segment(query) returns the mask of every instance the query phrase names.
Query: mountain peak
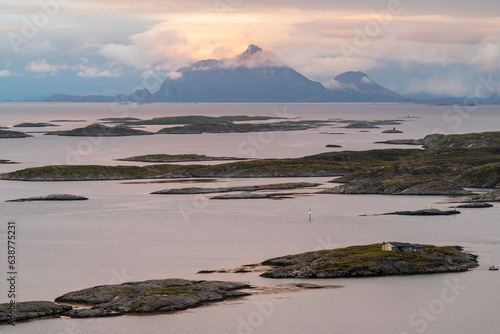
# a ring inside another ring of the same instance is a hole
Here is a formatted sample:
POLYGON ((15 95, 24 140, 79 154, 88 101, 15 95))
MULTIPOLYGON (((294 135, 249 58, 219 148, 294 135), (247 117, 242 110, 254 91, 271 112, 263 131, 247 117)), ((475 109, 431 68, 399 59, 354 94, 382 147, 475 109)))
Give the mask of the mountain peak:
POLYGON ((340 74, 336 78, 335 76, 335 80, 342 84, 358 84, 362 82, 366 84, 372 82, 372 81, 368 76, 368 75, 363 72, 359 71, 351 71, 340 74))
POLYGON ((257 53, 261 51, 262 51, 262 49, 256 45, 250 44, 247 49, 243 54, 244 55, 252 55, 257 53))

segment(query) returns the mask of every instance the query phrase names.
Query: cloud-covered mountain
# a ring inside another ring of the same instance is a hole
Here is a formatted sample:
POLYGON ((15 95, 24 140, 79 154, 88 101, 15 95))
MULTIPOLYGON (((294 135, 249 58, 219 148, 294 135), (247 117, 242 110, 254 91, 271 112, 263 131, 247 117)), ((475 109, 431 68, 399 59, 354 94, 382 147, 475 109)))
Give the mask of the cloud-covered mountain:
MULTIPOLYGON (((246 51, 236 57, 219 60, 212 59, 200 61, 181 68, 170 74, 157 92, 148 92, 144 90, 130 96, 119 95, 114 99, 124 102, 130 101, 135 102, 405 102, 409 100, 375 83, 365 74, 361 72, 347 72, 336 77, 329 89, 320 83, 309 79, 292 68, 285 65, 274 53, 264 50, 254 45, 250 45, 246 51)), ((49 101, 56 102, 67 102, 74 98, 76 102, 89 101, 88 97, 71 97, 59 95, 54 95, 49 101)), ((104 98, 100 97, 96 102, 102 102, 104 98)))

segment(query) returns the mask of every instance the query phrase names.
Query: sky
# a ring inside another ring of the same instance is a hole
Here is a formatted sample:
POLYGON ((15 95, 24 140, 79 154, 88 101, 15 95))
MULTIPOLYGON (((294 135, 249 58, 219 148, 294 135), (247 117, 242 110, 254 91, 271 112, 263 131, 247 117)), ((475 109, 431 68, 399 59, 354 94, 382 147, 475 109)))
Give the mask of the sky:
POLYGON ((106 95, 129 94, 140 87, 154 91, 166 77, 175 75, 177 69, 195 61, 233 57, 243 52, 250 43, 275 53, 285 63, 309 78, 330 86, 335 76, 347 71, 364 71, 375 81, 403 95, 426 95, 459 97, 485 95, 494 90, 500 91, 500 0, 352 0, 266 1, 258 0, 27 0, 0 0, 0 101, 41 98, 57 93, 81 95, 106 95))

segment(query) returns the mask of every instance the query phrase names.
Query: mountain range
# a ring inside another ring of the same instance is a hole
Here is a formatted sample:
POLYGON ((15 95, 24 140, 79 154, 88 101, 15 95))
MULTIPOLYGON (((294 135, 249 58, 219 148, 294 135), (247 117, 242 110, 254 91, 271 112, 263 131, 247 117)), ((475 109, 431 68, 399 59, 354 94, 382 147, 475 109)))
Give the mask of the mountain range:
POLYGON ((50 102, 138 102, 142 103, 155 102, 408 102, 413 100, 404 97, 376 83, 363 72, 346 72, 335 77, 335 88, 327 89, 323 84, 309 79, 284 63, 278 56, 271 52, 250 44, 246 51, 236 57, 219 60, 211 59, 200 61, 181 68, 171 74, 162 84, 159 90, 155 92, 151 92, 145 89, 137 91, 131 95, 105 96, 75 96, 56 94, 44 101, 50 102))

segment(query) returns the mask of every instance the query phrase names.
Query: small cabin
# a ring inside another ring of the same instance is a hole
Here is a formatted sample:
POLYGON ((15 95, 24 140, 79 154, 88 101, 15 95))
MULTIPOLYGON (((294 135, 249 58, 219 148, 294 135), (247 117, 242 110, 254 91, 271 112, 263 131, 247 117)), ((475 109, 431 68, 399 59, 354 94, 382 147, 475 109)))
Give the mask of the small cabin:
POLYGON ((423 245, 417 244, 404 243, 396 242, 383 242, 382 246, 382 250, 385 251, 389 251, 410 252, 415 252, 423 254, 425 252, 425 248, 423 245))

